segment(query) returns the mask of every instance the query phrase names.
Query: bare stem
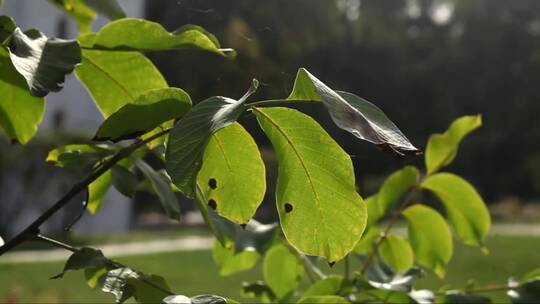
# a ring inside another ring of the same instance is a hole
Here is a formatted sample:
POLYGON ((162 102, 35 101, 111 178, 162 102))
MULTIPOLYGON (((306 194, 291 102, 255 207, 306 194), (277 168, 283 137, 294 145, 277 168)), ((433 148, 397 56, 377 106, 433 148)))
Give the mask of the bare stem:
POLYGON ((398 220, 401 214, 405 209, 411 202, 419 187, 419 183, 410 188, 405 198, 402 202, 399 207, 394 213, 383 232, 373 245, 372 251, 368 255, 367 259, 363 266, 361 270, 361 274, 365 274, 367 270, 373 259, 377 253, 379 248, 387 237, 390 231, 393 226, 398 220))
POLYGON ((89 185, 117 163, 130 155, 139 148, 145 145, 145 144, 170 132, 171 129, 166 129, 143 140, 139 140, 131 145, 120 150, 83 180, 75 185, 61 198, 57 202, 44 212, 33 222, 22 231, 9 241, 0 247, 0 256, 4 254, 28 239, 39 234, 39 227, 58 211, 66 205, 78 194, 86 189, 89 185))
POLYGON ((54 239, 50 238, 47 237, 40 234, 36 234, 38 235, 35 235, 35 240, 43 242, 49 244, 53 245, 53 246, 61 248, 72 252, 76 252, 78 249, 72 246, 54 239))

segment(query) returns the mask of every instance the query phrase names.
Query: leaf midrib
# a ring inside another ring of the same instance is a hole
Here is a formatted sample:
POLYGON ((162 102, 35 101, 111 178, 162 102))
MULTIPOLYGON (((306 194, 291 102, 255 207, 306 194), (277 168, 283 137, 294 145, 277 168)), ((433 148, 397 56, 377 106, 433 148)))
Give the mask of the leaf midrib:
POLYGON ((100 67, 100 66, 86 55, 83 52, 82 56, 90 63, 96 68, 104 74, 116 84, 133 102, 135 100, 134 96, 119 82, 108 72, 100 67))

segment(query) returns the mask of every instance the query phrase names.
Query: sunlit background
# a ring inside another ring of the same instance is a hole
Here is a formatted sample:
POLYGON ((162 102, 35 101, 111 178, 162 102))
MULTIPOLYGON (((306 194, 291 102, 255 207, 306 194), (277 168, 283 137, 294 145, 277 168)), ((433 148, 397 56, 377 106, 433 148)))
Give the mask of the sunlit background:
MULTIPOLYGON (((453 119, 466 114, 482 114, 484 126, 463 142, 456 160, 449 169, 462 175, 474 184, 490 206, 495 223, 491 254, 487 256, 459 246, 448 279, 455 283, 474 277, 484 282, 504 281, 508 275, 517 274, 540 264, 540 260, 534 253, 540 250, 540 41, 540 0, 274 0, 268 1, 234 0, 153 1, 126 0, 119 1, 129 16, 158 21, 171 31, 185 24, 198 24, 215 34, 224 46, 236 49, 239 55, 232 61, 210 54, 185 51, 147 54, 171 85, 185 89, 195 102, 216 94, 236 98, 244 93, 253 77, 262 83, 253 100, 283 98, 290 92, 298 67, 304 67, 333 88, 352 92, 371 101, 383 109, 417 147, 423 149, 430 134, 444 131, 453 119), (468 271, 470 264, 479 267, 479 275, 468 271)), ((208 250, 209 234, 201 225, 201 220, 190 201, 180 198, 184 215, 182 224, 169 223, 161 212, 157 199, 145 193, 138 194, 132 201, 111 190, 101 212, 95 216, 85 215, 70 234, 61 230, 78 212, 81 205, 75 202, 45 227, 46 231, 80 244, 148 242, 158 239, 174 240, 184 237, 198 237, 201 241, 199 251, 156 253, 151 256, 125 258, 141 267, 164 276, 189 291, 211 292, 218 288, 237 298, 241 280, 257 278, 257 271, 228 278, 219 277, 208 250)), ((10 145, 5 136, 0 137, 0 235, 8 238, 21 229, 85 173, 57 169, 43 162, 48 150, 64 143, 88 141, 102 119, 83 87, 71 76, 62 92, 49 95, 45 118, 38 137, 25 147, 10 145)), ((33 264, 15 264, 0 260, 0 302, 42 302, 98 300, 110 299, 87 289, 78 275, 71 283, 47 280, 62 268, 59 261, 38 268, 33 264)), ((365 197, 376 191, 386 175, 408 164, 423 166, 421 157, 398 161, 333 126, 326 114, 316 108, 302 107, 304 111, 316 117, 353 158, 360 194, 365 197)), ((6 0, 0 13, 12 16, 23 29, 36 27, 52 37, 76 38, 76 26, 46 1, 6 0)), ((268 185, 274 185, 276 171, 271 149, 252 116, 246 115, 241 121, 258 141, 269 168, 268 185)), ((270 187, 265 200, 256 217, 264 222, 276 221, 273 204, 273 191, 270 187)), ((438 287, 442 282, 429 277, 425 284, 438 287)), ((99 19, 94 26, 96 30, 108 21, 99 19)))

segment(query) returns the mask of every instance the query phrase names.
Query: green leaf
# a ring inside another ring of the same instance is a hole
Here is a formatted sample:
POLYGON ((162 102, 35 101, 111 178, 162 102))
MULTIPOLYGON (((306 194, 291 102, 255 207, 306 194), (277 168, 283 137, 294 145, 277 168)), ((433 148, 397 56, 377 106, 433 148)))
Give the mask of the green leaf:
POLYGON ((226 97, 211 97, 195 105, 191 111, 175 125, 170 134, 166 152, 166 168, 173 182, 186 196, 193 197, 198 172, 201 167, 204 151, 214 132, 226 127, 236 121, 240 115, 245 109, 244 103, 247 98, 256 91, 259 81, 253 80, 252 85, 246 94, 238 100, 234 100, 226 97))
POLYGON ((132 158, 133 163, 140 169, 147 179, 149 179, 155 192, 159 198, 164 210, 170 219, 179 220, 180 218, 180 209, 178 201, 175 194, 171 188, 168 181, 167 181, 151 167, 147 163, 142 160, 138 158, 132 158))
POLYGON ((158 51, 185 49, 192 49, 209 51, 224 56, 234 56, 234 52, 230 49, 221 49, 219 43, 215 37, 201 27, 192 25, 186 25, 171 33, 166 30, 158 23, 142 19, 128 18, 117 20, 106 25, 96 34, 93 47, 97 48, 123 50, 158 51))
POLYGON ((274 245, 266 254, 263 264, 263 275, 264 279, 268 285, 276 295, 280 299, 296 289, 304 272, 304 269, 302 263, 297 256, 290 252, 288 248, 283 245, 274 245))
POLYGON ((77 64, 81 63, 81 51, 77 40, 66 40, 55 38, 49 38, 39 31, 34 29, 23 32, 17 27, 11 37, 8 47, 12 63, 16 70, 25 78, 31 93, 34 96, 41 97, 45 96, 51 91, 55 92, 61 90, 67 74, 71 73, 77 64))
POLYGON ((105 196, 112 184, 111 170, 108 170, 94 181, 88 186, 88 195, 87 210, 91 213, 89 214, 94 214, 98 211, 102 204, 105 196))
POLYGON ((100 126, 93 140, 100 141, 110 140, 114 142, 137 137, 150 131, 162 124, 166 122, 183 116, 191 109, 191 100, 188 94, 182 90, 177 88, 167 88, 165 89, 157 89, 151 90, 142 94, 132 103, 123 106, 107 118, 100 126))
POLYGON ((197 178, 204 194, 210 204, 219 214, 239 224, 245 224, 251 219, 264 198, 266 187, 265 167, 256 143, 247 131, 239 123, 234 123, 219 130, 212 135, 206 147, 202 161, 202 165, 197 178))
MULTIPOLYGON (((0 17, 0 44, 4 42, 5 40, 11 36, 13 32, 17 27, 15 22, 12 18, 8 16, 3 15, 1 16, 0 17)), ((1 8, 1 4, 0 2, 0 6, 1 8)))
POLYGON ((103 256, 102 251, 87 247, 83 247, 72 254, 68 259, 64 267, 63 271, 59 274, 53 277, 53 279, 62 278, 67 271, 79 270, 83 269, 94 268, 98 268, 107 265, 108 259, 103 256))
POLYGON ((387 262, 396 272, 401 272, 406 270, 412 267, 414 263, 414 257, 412 249, 408 242, 404 239, 398 236, 392 235, 388 235, 383 241, 380 246, 379 252, 383 260, 387 262))
POLYGON ((139 274, 139 277, 135 278, 128 278, 128 283, 133 287, 134 291, 133 295, 135 299, 138 303, 161 303, 162 300, 170 294, 165 292, 161 289, 169 290, 170 289, 168 284, 163 277, 156 275, 149 275, 139 274), (155 286, 161 287, 159 289, 155 287, 155 286))
POLYGON ((167 83, 161 74, 148 58, 137 52, 82 50, 82 64, 78 65, 75 71, 76 75, 90 93, 93 99, 104 116, 108 117, 128 103, 134 103, 140 95, 150 90, 157 89, 168 88, 167 83))
POLYGON ((93 289, 97 288, 101 281, 108 272, 110 270, 108 266, 103 266, 99 267, 96 267, 86 268, 84 272, 86 280, 88 285, 93 289))
POLYGON ((456 231, 459 238, 466 244, 474 246, 483 246, 485 238, 489 230, 491 221, 489 213, 484 202, 473 186, 459 176, 448 173, 439 173, 429 177, 422 183, 421 187, 430 190, 440 199, 446 210, 450 222, 456 231))
POLYGON ((289 242, 300 251, 310 255, 324 256, 331 262, 339 260, 351 251, 359 240, 366 225, 366 206, 356 191, 354 173, 350 156, 311 118, 293 109, 279 108, 255 108, 254 112, 262 128, 274 146, 279 162, 279 171, 277 185, 277 206, 283 231, 289 242))
MULTIPOLYGON (((57 8, 61 10, 74 20, 78 28, 81 33, 87 33, 91 31, 91 27, 93 22, 96 17, 96 12, 86 5, 83 0, 49 0, 50 3, 54 4, 57 8)), ((101 0, 103 2, 107 2, 102 0, 101 0)))
POLYGON ((357 254, 365 254, 369 253, 372 249, 372 247, 376 240, 380 237, 381 233, 380 229, 376 227, 371 227, 366 231, 365 231, 362 237, 359 242, 355 245, 354 252, 357 254))
POLYGON ((464 116, 456 119, 444 133, 440 134, 433 134, 429 139, 426 150, 425 161, 428 174, 433 173, 445 166, 449 165, 454 159, 457 153, 459 144, 466 135, 478 128, 482 125, 482 119, 480 115, 474 116, 464 116))
POLYGON ((122 8, 118 3, 117 0, 84 0, 84 2, 95 10, 102 15, 106 17, 110 20, 114 20, 126 17, 126 15, 122 8))
POLYGON ((276 302, 276 296, 272 290, 262 281, 258 281, 251 283, 243 282, 241 295, 245 298, 257 298, 264 302, 276 302))
POLYGON ((132 197, 137 189, 139 182, 136 176, 128 169, 119 165, 117 165, 111 168, 111 178, 112 184, 119 192, 128 197, 132 197))
POLYGON ((59 147, 52 150, 48 153, 46 160, 49 163, 56 166, 64 168, 77 168, 91 166, 101 159, 113 153, 113 150, 105 146, 82 144, 72 144, 59 147))
POLYGON ((392 151, 401 156, 409 154, 418 154, 419 150, 413 146, 401 131, 397 127, 380 109, 370 102, 350 93, 334 91, 306 70, 306 69, 300 68, 298 72, 293 89, 287 100, 305 100, 322 101, 329 112, 332 119, 337 126, 351 133, 359 139, 365 140, 380 146, 384 149, 392 151))
POLYGON ((219 268, 219 272, 221 276, 226 276, 230 275, 253 268, 259 259, 260 256, 258 252, 253 248, 236 253, 232 246, 227 248, 222 246, 217 240, 214 243, 212 251, 212 256, 214 261, 219 268))
POLYGON ((436 211, 429 207, 421 205, 415 205, 406 209, 402 213, 409 223, 408 230, 409 238, 414 254, 415 258, 420 265, 432 269, 441 279, 445 274, 445 268, 451 258, 453 250, 452 236, 450 230, 444 218, 436 211))
POLYGON ((529 272, 522 277, 520 281, 522 282, 526 282, 530 280, 540 280, 540 267, 529 272))
POLYGON ((351 303, 344 298, 339 296, 327 295, 323 295, 325 296, 314 296, 304 297, 300 299, 297 303, 310 304, 334 304, 334 303, 338 304, 343 303, 351 303))
POLYGON ((25 144, 34 136, 43 117, 45 105, 45 99, 31 96, 24 78, 17 72, 12 63, 7 52, 0 46, 0 97, 0 125, 12 141, 25 144))
POLYGON ((342 290, 344 283, 344 279, 342 276, 338 276, 332 275, 334 276, 329 276, 323 279, 316 282, 307 289, 302 296, 302 298, 317 296, 332 295, 337 295, 342 290))
POLYGON ((374 224, 385 215, 387 211, 391 209, 418 181, 419 177, 419 172, 414 166, 408 166, 391 174, 384 182, 378 194, 372 199, 365 200, 368 210, 368 225, 370 226, 374 224))

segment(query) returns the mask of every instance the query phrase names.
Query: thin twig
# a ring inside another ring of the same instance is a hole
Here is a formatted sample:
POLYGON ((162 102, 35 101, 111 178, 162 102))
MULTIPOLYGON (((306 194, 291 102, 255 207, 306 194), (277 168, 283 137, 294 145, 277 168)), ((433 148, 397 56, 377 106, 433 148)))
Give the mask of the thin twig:
POLYGON ((171 129, 167 129, 143 140, 139 140, 131 145, 120 150, 101 166, 97 169, 93 171, 90 175, 80 182, 76 184, 60 199, 52 206, 44 212, 33 222, 22 231, 0 248, 0 256, 6 253, 32 236, 39 234, 39 227, 52 216, 71 201, 77 194, 86 189, 89 185, 117 163, 130 155, 139 148, 145 145, 145 144, 170 132, 171 129))
POLYGON ((46 236, 40 234, 36 234, 38 235, 35 235, 35 240, 50 244, 56 247, 58 247, 69 251, 74 252, 78 251, 78 249, 72 246, 54 239, 46 237, 46 236))
POLYGON ((278 99, 275 99, 271 100, 266 100, 249 103, 246 104, 247 107, 257 107, 274 106, 278 106, 296 104, 315 103, 318 101, 314 100, 296 100, 278 99))
POLYGON ((394 213, 392 217, 388 223, 385 229, 380 236, 373 245, 372 250, 368 256, 361 270, 361 275, 365 274, 368 268, 376 254, 379 248, 387 237, 390 231, 393 226, 398 220, 401 214, 405 209, 411 202, 419 187, 420 182, 410 188, 405 198, 402 202, 400 206, 394 213))

